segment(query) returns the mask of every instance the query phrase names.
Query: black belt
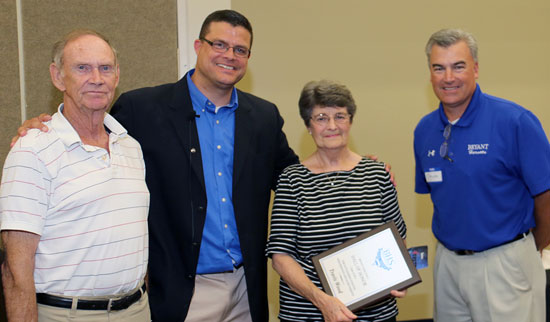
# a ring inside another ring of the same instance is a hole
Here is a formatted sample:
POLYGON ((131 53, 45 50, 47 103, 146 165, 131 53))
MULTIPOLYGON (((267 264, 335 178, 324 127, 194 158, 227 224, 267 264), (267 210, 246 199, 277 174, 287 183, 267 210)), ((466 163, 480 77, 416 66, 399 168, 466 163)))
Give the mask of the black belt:
MULTIPOLYGON (((527 231, 527 232, 519 234, 512 239, 496 246, 490 248, 495 248, 501 246, 517 241, 526 237, 530 232, 531 231, 527 231)), ((476 253, 483 252, 483 251, 463 250, 454 250, 454 254, 461 256, 468 255, 472 255, 476 253)))
POLYGON ((235 265, 233 270, 224 271, 220 272, 208 273, 202 274, 200 275, 214 274, 231 273, 235 272, 235 271, 243 266, 243 262, 242 262, 236 266, 235 265))
POLYGON ((234 265, 234 270, 232 270, 221 272, 222 273, 231 273, 236 272, 234 271, 242 267, 243 266, 243 262, 241 262, 241 263, 235 266, 234 265))
MULTIPOLYGON (((141 288, 132 294, 116 300, 90 300, 78 299, 77 309, 82 310, 100 310, 115 311, 127 309, 129 307, 140 299, 142 295, 142 291, 146 292, 146 286, 144 283, 141 288)), ((37 303, 57 307, 69 309, 72 308, 73 299, 51 295, 44 293, 36 293, 37 303)))

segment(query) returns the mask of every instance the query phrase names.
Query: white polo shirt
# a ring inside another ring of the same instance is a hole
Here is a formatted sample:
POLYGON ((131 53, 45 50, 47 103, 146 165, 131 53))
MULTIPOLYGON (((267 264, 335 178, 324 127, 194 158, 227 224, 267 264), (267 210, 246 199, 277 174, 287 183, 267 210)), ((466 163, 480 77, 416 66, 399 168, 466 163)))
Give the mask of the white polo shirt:
POLYGON ((147 220, 149 205, 149 194, 145 181, 145 166, 140 146, 114 118, 106 113, 104 123, 109 132, 109 152, 102 148, 83 144, 77 133, 61 112, 63 108, 62 103, 50 122, 46 123, 50 130, 46 133, 33 129, 24 137, 20 138, 7 156, 0 185, 0 230, 21 230, 41 235, 36 254, 34 275, 36 292, 72 296, 93 296, 110 295, 127 292, 135 288, 145 275, 148 262, 148 233, 147 220))

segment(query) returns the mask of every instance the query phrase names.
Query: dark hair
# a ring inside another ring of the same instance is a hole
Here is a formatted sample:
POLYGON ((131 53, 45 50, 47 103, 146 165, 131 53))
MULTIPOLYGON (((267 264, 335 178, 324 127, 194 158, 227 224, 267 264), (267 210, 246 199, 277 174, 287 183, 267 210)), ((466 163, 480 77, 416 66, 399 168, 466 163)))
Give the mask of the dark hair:
POLYGON ((206 35, 209 31, 210 24, 213 22, 225 22, 230 24, 235 27, 240 26, 246 29, 250 34, 250 47, 252 47, 253 34, 252 27, 250 23, 247 18, 238 12, 233 10, 219 10, 213 12, 207 16, 202 25, 199 35, 199 39, 204 39, 206 35))
POLYGON ((309 81, 304 87, 301 93, 299 101, 299 112, 306 126, 309 128, 312 111, 315 106, 328 107, 346 107, 348 114, 350 114, 350 122, 352 122, 354 114, 356 113, 356 107, 355 102, 349 89, 345 86, 329 80, 322 80, 320 81, 309 81))

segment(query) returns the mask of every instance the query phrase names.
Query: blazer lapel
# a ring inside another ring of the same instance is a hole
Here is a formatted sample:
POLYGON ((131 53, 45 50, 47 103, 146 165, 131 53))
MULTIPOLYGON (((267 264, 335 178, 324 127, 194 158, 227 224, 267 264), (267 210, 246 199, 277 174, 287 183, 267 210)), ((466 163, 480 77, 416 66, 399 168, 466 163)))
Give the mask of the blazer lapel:
POLYGON ((252 126, 250 126, 252 121, 251 111, 252 107, 248 101, 239 93, 241 92, 237 90, 238 95, 239 105, 235 113, 235 128, 234 151, 233 180, 233 188, 235 188, 246 162, 245 162, 250 149, 250 142, 253 134, 251 130, 252 126))
POLYGON ((183 78, 174 85, 174 92, 167 111, 167 117, 182 145, 189 159, 193 171, 197 176, 202 187, 205 191, 204 177, 203 173, 201 153, 197 128, 194 115, 195 114, 189 92, 187 81, 187 73, 183 78))

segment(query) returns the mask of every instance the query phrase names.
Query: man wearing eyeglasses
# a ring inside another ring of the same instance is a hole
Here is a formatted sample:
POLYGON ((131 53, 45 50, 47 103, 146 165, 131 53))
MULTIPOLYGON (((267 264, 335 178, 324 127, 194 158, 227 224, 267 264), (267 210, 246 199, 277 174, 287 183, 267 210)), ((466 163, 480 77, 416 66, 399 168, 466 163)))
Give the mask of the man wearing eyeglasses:
POLYGON ((147 169, 147 183, 151 190, 149 290, 153 321, 268 321, 266 260, 263 254, 267 233, 267 217, 271 190, 275 185, 279 174, 286 166, 298 162, 298 158, 289 146, 282 130, 283 122, 276 105, 236 89, 235 85, 245 75, 253 38, 252 28, 247 18, 232 10, 221 10, 210 14, 203 23, 198 40, 193 43, 197 57, 196 68, 190 71, 177 83, 140 89, 123 94, 113 106, 112 113, 142 145, 147 169))
POLYGON ((148 226, 149 194, 145 179, 145 166, 140 146, 115 119, 106 113, 114 97, 120 74, 116 51, 106 37, 92 30, 78 29, 67 34, 54 45, 49 71, 53 85, 63 93, 63 101, 49 123, 50 131, 45 133, 35 130, 17 141, 6 158, 0 186, 0 229, 7 260, 1 265, 7 317, 10 322, 59 321, 88 322, 92 321, 147 322, 151 320, 149 304, 144 283, 148 260, 148 226))
POLYGON ((550 241, 550 146, 540 122, 531 112, 512 102, 485 94, 476 83, 478 76, 477 43, 471 34, 457 29, 445 29, 432 34, 426 47, 433 89, 440 102, 439 108, 423 118, 416 127, 414 134, 414 147, 416 163, 416 193, 430 193, 434 207, 432 229, 439 242, 434 267, 434 319, 441 322, 468 321, 493 321, 536 322, 545 320, 545 275, 541 261, 540 252, 550 241))

